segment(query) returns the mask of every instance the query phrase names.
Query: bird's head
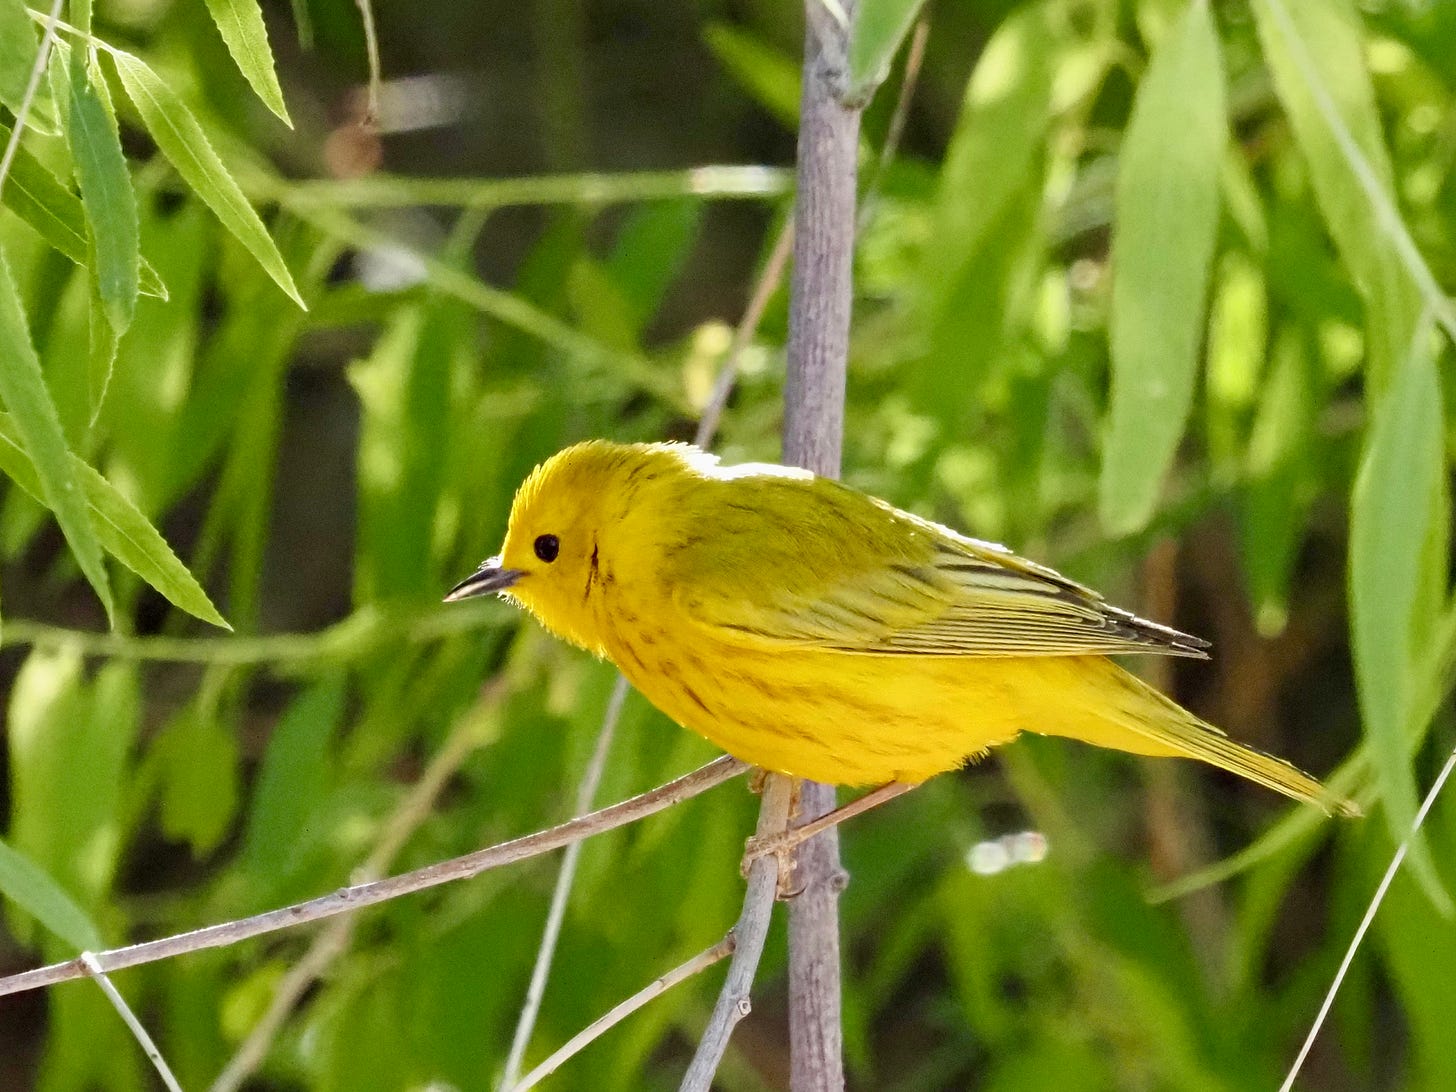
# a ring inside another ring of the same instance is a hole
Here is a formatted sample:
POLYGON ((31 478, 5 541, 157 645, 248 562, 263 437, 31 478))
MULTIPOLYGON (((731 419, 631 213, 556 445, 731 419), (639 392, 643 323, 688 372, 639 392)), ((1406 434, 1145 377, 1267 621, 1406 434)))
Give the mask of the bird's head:
POLYGON ((448 593, 446 602, 501 592, 530 610, 549 630, 593 652, 602 652, 597 596, 613 562, 632 550, 624 538, 633 502, 641 486, 653 478, 662 461, 675 462, 662 445, 623 445, 592 440, 564 449, 537 467, 516 492, 503 549, 448 593))

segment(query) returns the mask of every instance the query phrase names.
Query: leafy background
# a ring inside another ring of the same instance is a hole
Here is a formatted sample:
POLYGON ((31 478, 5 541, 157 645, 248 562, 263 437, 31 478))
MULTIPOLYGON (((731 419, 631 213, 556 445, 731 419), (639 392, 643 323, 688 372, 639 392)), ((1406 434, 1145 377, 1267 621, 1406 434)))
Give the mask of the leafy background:
MULTIPOLYGON (((0 439, 6 814, 0 970, 223 920, 331 889, 366 867, 398 871, 552 823, 566 815, 613 683, 610 670, 552 642, 499 603, 439 606, 439 594, 498 544, 513 488, 536 461, 575 438, 691 436, 750 289, 787 211, 802 23, 792 4, 556 0, 377 11, 385 83, 378 136, 362 128, 366 43, 356 7, 341 0, 100 3, 74 0, 0 197, 0 439)), ((867 112, 863 175, 874 178, 859 247, 845 475, 862 488, 1053 563, 1126 603, 1216 641, 1211 664, 1141 665, 1203 715, 1359 795, 1371 816, 1339 825, 1216 773, 1031 738, 859 821, 846 832, 846 1051, 855 1088, 1241 1089, 1278 1083, 1419 795, 1452 743, 1448 366, 1456 209, 1456 8, 1440 2, 937 0, 903 148, 879 171, 904 56, 867 112), (1047 836, 1047 859, 983 874, 968 867, 970 849, 1027 828, 1047 836)), ((491 1087, 505 1055, 545 913, 553 868, 539 861, 367 912, 267 1054, 256 1088, 491 1087)), ((620 998, 721 935, 738 910, 738 856, 755 804, 738 785, 588 845, 531 1058, 538 1058, 620 998)), ((1318 1089, 1456 1088, 1448 1020, 1456 992, 1456 935, 1448 916, 1456 804, 1445 797, 1360 954, 1306 1072, 1318 1089)), ((117 975, 187 1088, 214 1081, 310 938, 289 934, 117 975)), ((148 1065, 95 987, 81 982, 0 1002, 0 1082, 19 1089, 149 1088, 148 1065)), ((710 973, 635 1016, 554 1079, 561 1088, 673 1088, 717 989, 710 973)), ((731 459, 776 456, 785 314, 781 292, 747 353, 718 447, 731 459)), ((712 751, 631 697, 600 796, 621 798, 705 760, 712 751)), ((786 1087, 780 939, 720 1081, 729 1090, 786 1087)), ((40 35, 22 0, 0 0, 0 102, 8 137, 40 35)), ((912 4, 883 4, 892 39, 912 4)))

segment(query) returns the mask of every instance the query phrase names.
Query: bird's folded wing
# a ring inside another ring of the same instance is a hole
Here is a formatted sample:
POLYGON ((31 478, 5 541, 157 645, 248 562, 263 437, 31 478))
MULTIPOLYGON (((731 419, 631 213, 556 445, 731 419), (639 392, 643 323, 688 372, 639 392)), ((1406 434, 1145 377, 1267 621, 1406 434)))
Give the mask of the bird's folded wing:
POLYGON ((904 522, 909 531, 904 550, 895 534, 847 535, 791 539, 796 549, 756 558, 744 540, 762 544, 766 535, 741 536, 732 528, 696 540, 675 566, 672 596, 683 615, 729 642, 762 647, 811 647, 848 653, 995 656, 1149 653, 1203 657, 1208 643, 1112 607, 1093 591, 995 545, 972 539, 884 507, 879 513, 904 522))

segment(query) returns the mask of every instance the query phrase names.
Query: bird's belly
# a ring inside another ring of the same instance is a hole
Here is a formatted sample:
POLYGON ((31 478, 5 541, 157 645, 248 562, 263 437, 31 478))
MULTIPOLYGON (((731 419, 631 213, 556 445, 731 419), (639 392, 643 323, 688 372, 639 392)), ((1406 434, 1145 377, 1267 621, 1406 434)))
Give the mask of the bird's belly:
POLYGON ((870 784, 893 780, 916 782, 957 766, 990 747, 1013 738, 1026 725, 1020 722, 1022 661, 900 655, 863 655, 810 650, 763 651, 698 639, 687 643, 634 636, 609 642, 607 651, 633 684, 664 713, 747 762, 790 775, 839 784, 870 784), (986 670, 994 662, 1002 670, 986 670))

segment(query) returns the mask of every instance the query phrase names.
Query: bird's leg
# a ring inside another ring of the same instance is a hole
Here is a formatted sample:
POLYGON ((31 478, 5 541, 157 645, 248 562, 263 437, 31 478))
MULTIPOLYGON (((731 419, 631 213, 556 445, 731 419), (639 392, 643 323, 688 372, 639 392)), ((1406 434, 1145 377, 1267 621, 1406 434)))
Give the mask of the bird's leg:
POLYGON ((893 781, 884 784, 843 806, 807 823, 776 834, 750 837, 747 841, 741 867, 745 876, 755 860, 767 855, 776 856, 779 866, 779 898, 788 898, 797 893, 788 888, 787 880, 793 866, 791 853, 799 844, 818 833, 874 808, 917 787, 916 783, 893 781))

